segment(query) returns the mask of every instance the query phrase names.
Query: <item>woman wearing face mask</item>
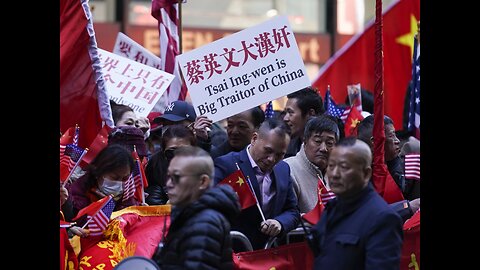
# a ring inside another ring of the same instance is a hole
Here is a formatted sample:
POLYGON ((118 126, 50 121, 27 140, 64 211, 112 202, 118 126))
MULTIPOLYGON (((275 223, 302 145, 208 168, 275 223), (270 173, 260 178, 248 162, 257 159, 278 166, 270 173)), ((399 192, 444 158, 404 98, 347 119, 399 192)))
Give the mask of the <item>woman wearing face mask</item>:
MULTIPOLYGON (((93 202, 97 201, 105 196, 112 195, 116 203, 114 210, 115 211, 134 205, 139 205, 139 202, 133 197, 127 200, 123 201, 123 190, 124 182, 128 180, 134 165, 134 161, 129 150, 123 146, 114 144, 108 146, 99 152, 95 158, 90 164, 85 175, 76 180, 69 188, 70 197, 73 207, 73 216, 75 216, 79 211, 93 202)), ((80 219, 78 223, 83 223, 80 219)))

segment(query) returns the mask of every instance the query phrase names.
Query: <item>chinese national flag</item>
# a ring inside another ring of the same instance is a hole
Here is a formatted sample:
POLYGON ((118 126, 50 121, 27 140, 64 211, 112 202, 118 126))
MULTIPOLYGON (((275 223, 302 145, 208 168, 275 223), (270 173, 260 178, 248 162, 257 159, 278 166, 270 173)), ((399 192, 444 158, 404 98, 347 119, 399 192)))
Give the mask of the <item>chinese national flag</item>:
MULTIPOLYGON (((412 77, 413 38, 417 31, 417 23, 420 19, 420 0, 401 0, 395 2, 383 12, 383 28, 384 82, 385 114, 391 117, 397 130, 402 128, 403 106, 408 85, 412 77)), ((333 99, 338 101, 345 100, 347 95, 347 85, 358 83, 364 88, 373 93, 375 82, 374 70, 375 58, 375 31, 373 21, 362 32, 353 38, 344 46, 320 69, 319 74, 313 81, 312 85, 321 91, 330 85, 333 99)))
POLYGON ((80 210, 76 216, 71 220, 76 220, 83 216, 83 215, 87 214, 91 216, 95 215, 112 197, 110 196, 106 196, 97 201, 92 203, 86 207, 80 210))
POLYGON ((403 227, 404 240, 403 242, 401 259, 400 264, 400 269, 419 269, 420 263, 420 210, 418 210, 411 218, 406 221, 403 227))
POLYGON ((112 128, 107 125, 104 125, 97 135, 88 148, 89 148, 89 150, 82 159, 82 163, 80 164, 82 168, 84 167, 92 161, 100 151, 108 145, 108 135, 112 128))
POLYGON ((322 194, 326 195, 327 194, 329 193, 323 183, 321 179, 319 179, 318 182, 317 193, 318 191, 318 201, 315 207, 309 212, 302 216, 303 219, 312 224, 317 224, 320 219, 320 217, 324 209, 324 204, 322 200, 322 194))
POLYGON ((241 207, 242 210, 252 206, 256 204, 256 201, 254 196, 245 177, 241 171, 242 170, 237 170, 228 176, 218 184, 227 184, 231 186, 235 191, 238 194, 241 207))
POLYGON ((356 136, 357 134, 357 127, 361 120, 365 119, 364 118, 358 110, 356 106, 352 106, 347 118, 346 118, 344 127, 345 137, 352 136, 356 136))
POLYGON ((60 138, 60 146, 64 146, 64 148, 67 144, 71 144, 73 143, 73 139, 75 132, 75 127, 70 127, 64 132, 60 138))

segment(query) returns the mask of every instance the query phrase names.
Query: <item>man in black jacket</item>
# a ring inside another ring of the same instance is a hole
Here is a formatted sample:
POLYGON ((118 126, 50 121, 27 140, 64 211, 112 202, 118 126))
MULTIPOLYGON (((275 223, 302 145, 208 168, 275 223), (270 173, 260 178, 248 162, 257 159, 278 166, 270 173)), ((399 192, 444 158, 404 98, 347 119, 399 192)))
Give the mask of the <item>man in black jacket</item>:
POLYGON ((162 240, 161 249, 154 258, 163 270, 168 269, 233 269, 232 250, 232 244, 230 234, 230 223, 234 217, 238 215, 240 211, 238 196, 229 185, 223 185, 212 187, 214 167, 213 161, 207 152, 197 147, 185 146, 176 149, 173 157, 168 168, 167 187, 169 198, 172 205, 171 222, 167 236, 162 240))

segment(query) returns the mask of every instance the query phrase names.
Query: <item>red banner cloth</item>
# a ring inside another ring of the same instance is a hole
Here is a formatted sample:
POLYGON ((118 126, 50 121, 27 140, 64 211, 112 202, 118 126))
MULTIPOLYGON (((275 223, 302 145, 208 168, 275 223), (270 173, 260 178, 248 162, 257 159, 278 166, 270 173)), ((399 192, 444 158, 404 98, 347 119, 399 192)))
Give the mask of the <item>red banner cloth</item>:
POLYGON ((243 270, 263 270, 267 269, 284 270, 298 270, 313 269, 313 254, 308 246, 307 242, 298 242, 267 249, 263 249, 238 253, 233 253, 234 269, 243 270))
POLYGON ((418 210, 410 219, 406 221, 403 228, 404 238, 402 250, 400 265, 401 270, 420 270, 420 210, 418 210))
POLYGON ((111 270, 124 258, 132 256, 141 256, 151 258, 155 251, 164 233, 167 234, 170 223, 170 219, 171 205, 159 205, 155 206, 132 206, 112 213, 110 223, 102 236, 81 238, 81 251, 79 255, 79 265, 84 270, 96 269, 111 270))
MULTIPOLYGON (((68 230, 64 227, 60 227, 60 270, 74 270, 78 269, 78 260, 73 248, 70 243, 67 231, 68 230)), ((60 221, 60 224, 69 224, 69 222, 64 222, 60 221)))

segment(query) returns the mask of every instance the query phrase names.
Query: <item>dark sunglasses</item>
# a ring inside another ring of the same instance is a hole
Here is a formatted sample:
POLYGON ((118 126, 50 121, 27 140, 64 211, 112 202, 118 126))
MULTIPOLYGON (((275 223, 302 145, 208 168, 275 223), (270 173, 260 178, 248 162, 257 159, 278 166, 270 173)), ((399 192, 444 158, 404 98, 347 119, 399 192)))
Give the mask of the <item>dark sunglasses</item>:
POLYGON ((183 177, 194 176, 198 176, 203 174, 205 173, 197 173, 195 174, 172 174, 174 175, 167 174, 167 182, 169 178, 170 179, 171 179, 173 184, 176 185, 179 183, 181 178, 183 177))
POLYGON ((178 148, 172 148, 164 150, 164 155, 167 160, 171 160, 174 156, 174 151, 178 148))

